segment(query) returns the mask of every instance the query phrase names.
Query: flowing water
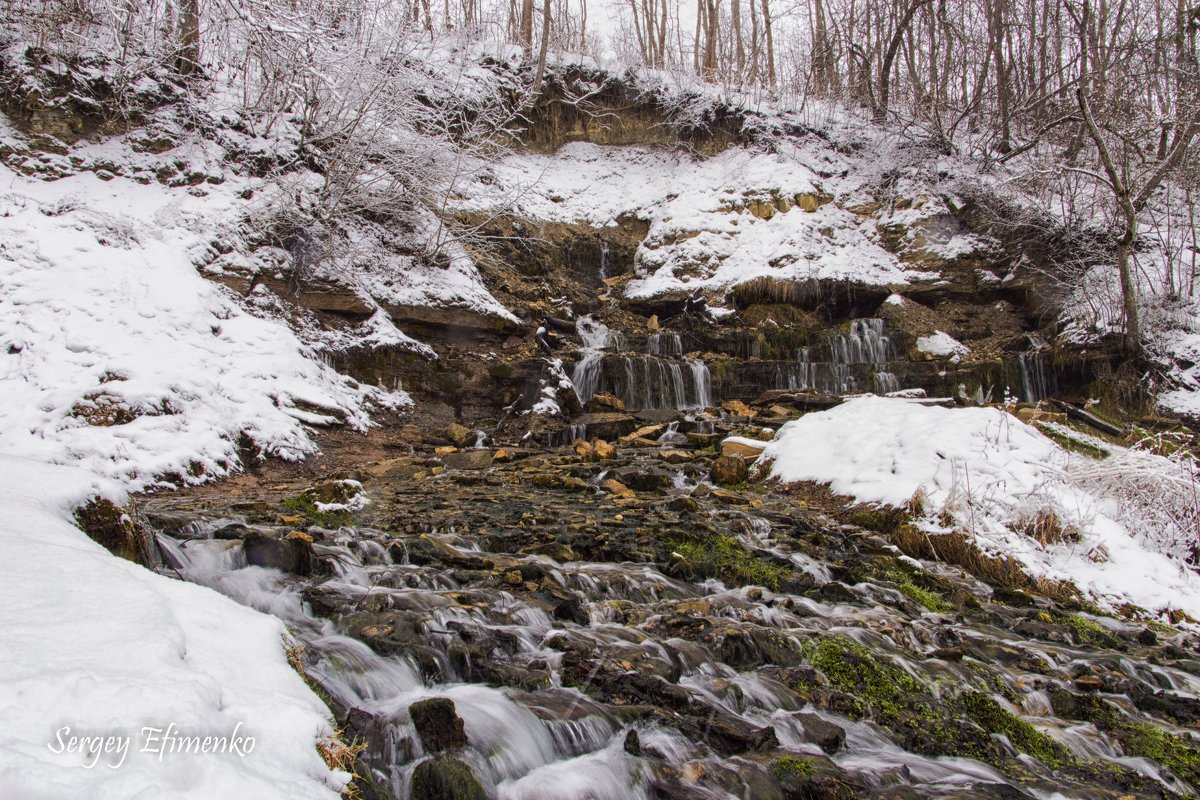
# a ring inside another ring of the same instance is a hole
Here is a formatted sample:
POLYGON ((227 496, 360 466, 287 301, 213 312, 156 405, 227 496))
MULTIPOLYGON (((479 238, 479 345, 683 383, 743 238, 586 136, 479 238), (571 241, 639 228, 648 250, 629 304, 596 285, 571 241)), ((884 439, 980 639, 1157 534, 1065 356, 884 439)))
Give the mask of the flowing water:
POLYGON ((682 340, 678 334, 658 332, 648 337, 644 354, 628 352, 627 337, 615 333, 589 316, 582 316, 576 321, 577 331, 583 342, 579 358, 572 372, 572 382, 581 401, 585 402, 597 393, 606 392, 618 396, 629 410, 650 409, 692 410, 713 405, 712 382, 708 368, 702 360, 683 357, 682 340))
MULTIPOLYGON (((1042 599, 1005 604, 998 590, 954 567, 902 557, 893 545, 868 532, 803 511, 788 496, 748 489, 714 495, 702 453, 680 464, 664 462, 651 447, 596 464, 559 450, 505 466, 412 479, 368 479, 370 503, 344 528, 307 527, 317 566, 294 575, 249 563, 247 542, 261 535, 284 541, 294 524, 280 525, 275 514, 288 490, 192 503, 184 496, 157 496, 147 504, 168 562, 178 574, 283 620, 304 650, 305 669, 332 699, 342 725, 368 742, 367 764, 395 798, 408 798, 413 770, 427 757, 407 709, 420 698, 449 697, 463 720, 468 745, 460 754, 491 798, 777 798, 782 756, 795 756, 851 794, 821 794, 810 784, 804 797, 933 798, 1078 798, 1161 797, 1192 789, 1159 763, 1129 750, 1131 741, 1080 719, 1061 716, 1063 698, 1100 697, 1137 721, 1177 729, 1149 715, 1158 696, 1199 719, 1200 671, 1188 657, 1196 643, 1179 635, 1158 642, 1141 627, 1103 618, 1081 618, 1042 599), (887 706, 838 677, 838 667, 818 660, 820 647, 834 641, 852 665, 859 647, 899 685, 905 675, 922 688, 889 701, 902 709, 954 709, 954 697, 971 690, 1024 719, 1080 763, 1104 762, 1107 772, 1047 765, 1025 754, 1008 734, 981 735, 990 756, 966 758, 956 748, 971 726, 931 740, 943 711, 913 724, 888 719, 887 706), (640 487, 633 501, 616 498, 600 487, 610 477, 640 487), (1101 695, 1079 695, 1073 681, 1090 674, 1104 676, 1101 695), (914 580, 939 600, 933 611, 914 598, 914 580), (586 491, 560 481, 562 475, 586 478, 586 491)), ((689 446, 670 425, 659 440, 668 453, 689 446)))
POLYGON ((778 367, 774 388, 789 389, 814 389, 829 394, 840 394, 869 391, 883 394, 898 391, 902 388, 891 367, 897 357, 882 319, 858 319, 850 321, 848 332, 831 334, 818 346, 801 348, 797 353, 796 363, 778 367))

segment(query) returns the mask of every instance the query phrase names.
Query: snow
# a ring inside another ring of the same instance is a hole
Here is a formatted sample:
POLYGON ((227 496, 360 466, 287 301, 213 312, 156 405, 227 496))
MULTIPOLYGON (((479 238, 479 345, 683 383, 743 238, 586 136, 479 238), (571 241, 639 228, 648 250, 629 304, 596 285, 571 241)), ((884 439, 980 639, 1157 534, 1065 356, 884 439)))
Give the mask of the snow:
POLYGON ((636 147, 605 147, 584 143, 567 144, 554 155, 524 154, 510 156, 495 166, 490 182, 474 184, 461 204, 465 209, 506 212, 551 221, 608 226, 627 216, 649 221, 649 233, 637 251, 637 276, 626 288, 627 297, 648 297, 675 291, 722 290, 760 277, 791 281, 839 279, 874 285, 904 285, 918 277, 936 277, 936 273, 912 271, 879 244, 875 222, 827 201, 811 213, 794 206, 797 196, 824 197, 857 191, 859 185, 844 178, 823 179, 817 175, 846 172, 848 163, 831 149, 803 139, 799 144, 779 142, 776 153, 735 147, 709 159, 636 147), (751 213, 752 204, 760 209, 771 206, 769 220, 751 213))
POLYGON ((872 503, 903 507, 919 492, 923 495, 927 516, 920 524, 932 532, 943 530, 936 521, 943 511, 985 552, 1015 558, 1031 577, 1070 581, 1104 607, 1115 611, 1128 602, 1155 614, 1176 608, 1200 619, 1200 579, 1179 560, 1180 552, 1161 536, 1162 519, 1156 519, 1158 500, 1131 493, 1122 498, 1115 488, 1123 484, 1157 485, 1167 478, 1194 488, 1194 475, 1181 479, 1173 462, 1152 454, 1112 447, 1113 457, 1099 463, 1069 452, 1000 408, 935 408, 895 398, 862 397, 783 425, 762 456, 772 475, 786 482, 813 481, 828 484, 834 492, 872 503), (1040 511, 1051 510, 1067 528, 1079 531, 1079 541, 1044 545, 1018 531, 1040 511))
MULTIPOLYGON (((124 503, 125 491, 197 481, 239 469, 239 440, 251 440, 265 452, 291 459, 316 451, 308 425, 342 422, 363 428, 371 405, 395 408, 412 402, 405 394, 362 386, 333 372, 283 321, 197 274, 191 257, 211 239, 235 201, 236 179, 201 198, 185 190, 81 174, 47 183, 20 177, 4 168, 0 177, 0 380, 6 402, 0 408, 0 503, 5 510, 0 557, 9 568, 0 586, 0 604, 7 612, 0 634, 0 786, 5 797, 197 797, 237 796, 335 798, 348 776, 329 771, 314 746, 329 731, 329 712, 285 661, 283 624, 200 587, 174 580, 114 557, 73 526, 70 509, 96 494, 124 503), (254 749, 247 753, 142 753, 143 727, 164 728, 173 723, 186 735, 254 736, 254 749), (57 732, 69 726, 72 734, 131 736, 124 762, 115 769, 58 745, 57 732)), ((370 329, 382 338, 404 336, 380 318, 370 329)))
POLYGON ((335 800, 349 775, 329 771, 314 746, 317 739, 330 733, 327 710, 286 662, 283 646, 284 626, 279 620, 246 608, 206 588, 161 576, 113 556, 82 534, 69 520, 71 509, 96 493, 121 501, 121 488, 81 468, 46 464, 6 454, 0 456, 0 506, 5 510, 0 536, 0 561, 7 565, 0 595, 7 619, 0 627, 0 684, 6 688, 0 707, 0 795, 25 800, 71 797, 114 800, 136 797, 279 797, 335 800), (174 722, 182 735, 249 736, 238 752, 158 752, 151 728, 165 729, 174 722), (108 753, 90 754, 68 748, 71 735, 129 737, 122 756, 119 744, 108 753))
POLYGON ((197 198, 183 191, 82 174, 45 184, 5 172, 0 204, 8 212, 0 218, 0 347, 7 352, 0 376, 8 400, 0 410, 0 451, 45 462, 75 464, 136 490, 155 485, 166 474, 186 483, 237 469, 239 439, 243 433, 269 454, 294 459, 316 451, 303 423, 326 424, 340 420, 360 429, 368 426, 367 404, 379 391, 353 383, 320 362, 280 320, 252 315, 232 292, 197 275, 188 251, 204 244, 213 217, 228 209, 232 190, 197 198), (122 424, 92 425, 86 418, 115 410, 131 418, 122 424))
POLYGON ((939 330, 930 335, 917 338, 917 351, 939 358, 948 358, 953 362, 957 363, 961 357, 970 353, 970 349, 946 333, 939 330))

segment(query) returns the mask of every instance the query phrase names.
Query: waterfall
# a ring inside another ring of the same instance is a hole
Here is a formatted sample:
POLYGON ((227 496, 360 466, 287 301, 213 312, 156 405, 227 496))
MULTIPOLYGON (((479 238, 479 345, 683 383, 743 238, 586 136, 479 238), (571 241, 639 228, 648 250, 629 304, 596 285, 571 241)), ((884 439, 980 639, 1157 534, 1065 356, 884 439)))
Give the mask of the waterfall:
POLYGON ((602 283, 609 277, 608 272, 608 265, 610 250, 608 243, 602 240, 600 242, 600 254, 599 277, 602 283))
POLYGON ((650 355, 680 357, 683 353, 681 336, 676 333, 660 333, 651 334, 647 340, 646 353, 650 355))
POLYGON ((1042 401, 1055 393, 1054 388, 1053 371, 1048 377, 1046 367, 1046 354, 1039 350, 1030 350, 1020 354, 1018 358, 1023 397, 1026 402, 1035 403, 1042 401))
POLYGON ((664 409, 687 410, 711 406, 713 402, 710 372, 701 360, 682 358, 682 339, 676 333, 656 333, 648 338, 644 354, 619 355, 626 347, 626 338, 586 315, 576 321, 576 328, 584 343, 580 359, 572 370, 571 381, 581 402, 585 402, 599 392, 609 392, 620 398, 628 409, 664 409))
POLYGON ((607 326, 593 320, 589 314, 577 318, 576 329, 583 341, 582 356, 572 371, 571 381, 581 402, 587 402, 598 390, 603 371, 604 348, 610 345, 611 335, 607 326))
POLYGON ((891 341, 886 332, 883 319, 852 319, 848 332, 830 335, 821 349, 824 360, 814 359, 814 347, 804 347, 798 351, 795 365, 781 365, 776 369, 775 388, 798 389, 813 389, 830 394, 841 394, 865 391, 868 387, 861 385, 862 370, 856 375, 855 367, 867 367, 871 373, 872 384, 870 388, 881 395, 900 390, 901 386, 896 375, 887 369, 893 358, 891 341))

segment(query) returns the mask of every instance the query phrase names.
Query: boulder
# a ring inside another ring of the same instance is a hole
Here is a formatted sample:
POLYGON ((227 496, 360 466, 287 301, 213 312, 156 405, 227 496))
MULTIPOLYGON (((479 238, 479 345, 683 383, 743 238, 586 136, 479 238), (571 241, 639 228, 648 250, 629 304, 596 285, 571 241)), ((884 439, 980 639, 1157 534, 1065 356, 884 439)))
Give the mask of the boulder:
POLYGON ((467 763, 457 758, 437 757, 422 762, 413 771, 411 782, 411 800, 487 800, 487 794, 467 763))
POLYGON ((455 445, 459 447, 463 447, 468 443, 474 441, 474 433, 467 427, 457 423, 453 423, 447 427, 445 432, 448 439, 455 445))
POLYGON ((490 466, 493 460, 491 451, 486 449, 470 449, 456 452, 443 457, 443 463, 447 468, 463 470, 473 470, 484 469, 490 466))
POLYGON ((457 715, 454 702, 448 698, 440 697, 432 697, 412 703, 408 708, 409 713, 423 748, 428 753, 437 754, 447 750, 456 750, 466 746, 467 742, 464 730, 464 720, 457 715))
POLYGON ((846 736, 844 729, 837 725, 827 721, 812 713, 797 713, 793 717, 800 722, 804 730, 805 740, 818 745, 826 754, 834 754, 843 746, 846 736))
POLYGON ((745 482, 749 477, 749 469, 744 459, 738 455, 724 455, 714 460, 710 468, 710 476, 713 482, 722 485, 733 485, 745 482))
POLYGON ((272 536, 257 530, 250 530, 242 540, 243 551, 248 565, 275 569, 291 574, 302 576, 313 575, 316 563, 316 558, 313 550, 311 537, 298 532, 293 532, 285 537, 272 536))
POLYGON ((730 438, 722 441, 720 447, 721 457, 736 457, 746 459, 756 459, 766 447, 767 442, 751 440, 740 438, 730 438))
POLYGON ((585 411, 593 413, 616 412, 622 412, 626 411, 626 407, 624 403, 621 399, 610 393, 597 393, 590 398, 584 406, 585 411))

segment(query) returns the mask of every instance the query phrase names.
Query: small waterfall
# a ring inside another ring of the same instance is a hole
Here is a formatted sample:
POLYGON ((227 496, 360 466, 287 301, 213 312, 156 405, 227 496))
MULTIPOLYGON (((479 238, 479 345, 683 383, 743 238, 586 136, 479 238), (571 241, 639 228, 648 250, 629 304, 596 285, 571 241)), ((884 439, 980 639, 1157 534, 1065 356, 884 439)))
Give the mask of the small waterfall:
POLYGON ((584 343, 580 359, 573 368, 571 381, 581 402, 585 402, 598 392, 609 392, 620 398, 628 409, 664 409, 687 410, 712 406, 711 376, 707 366, 700 359, 682 359, 682 339, 675 333, 657 333, 648 338, 644 354, 618 355, 609 351, 621 352, 627 348, 625 338, 588 316, 581 316, 575 324, 584 343))
POLYGON ((1046 363, 1048 359, 1046 353, 1041 350, 1031 350, 1019 354, 1018 361, 1024 401, 1031 403, 1036 403, 1046 399, 1055 393, 1054 378, 1052 366, 1048 374, 1046 363))
POLYGON ((679 357, 683 356, 682 341, 680 335, 676 333, 665 333, 659 332, 651 335, 647 340, 646 353, 650 355, 679 357))
POLYGON ((776 369, 775 388, 796 389, 813 389, 830 394, 841 394, 872 390, 881 395, 901 390, 900 380, 887 368, 893 360, 893 349, 882 319, 852 319, 848 333, 832 334, 821 348, 803 347, 797 353, 797 362, 793 365, 781 365, 776 369), (862 367, 866 367, 870 373, 871 385, 864 385, 862 381, 866 376, 862 367), (824 359, 814 358, 817 350, 824 359))
POLYGON ((576 329, 583 341, 582 357, 574 367, 571 378, 572 383, 581 402, 585 402, 598 391, 603 370, 604 348, 609 347, 612 338, 608 327, 593 320, 589 314, 577 318, 576 329))
POLYGON ((599 277, 602 283, 609 277, 608 272, 608 266, 610 251, 608 243, 602 240, 600 242, 600 254, 599 277))
POLYGON ((550 447, 561 446, 571 446, 576 441, 580 439, 587 440, 587 424, 571 424, 561 431, 551 435, 548 443, 550 447))

